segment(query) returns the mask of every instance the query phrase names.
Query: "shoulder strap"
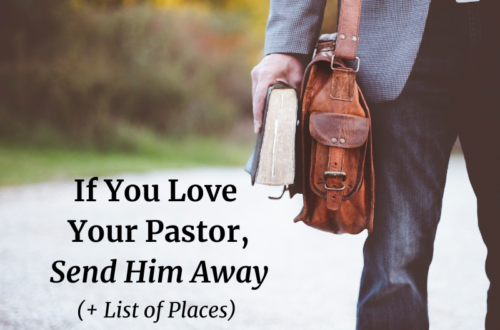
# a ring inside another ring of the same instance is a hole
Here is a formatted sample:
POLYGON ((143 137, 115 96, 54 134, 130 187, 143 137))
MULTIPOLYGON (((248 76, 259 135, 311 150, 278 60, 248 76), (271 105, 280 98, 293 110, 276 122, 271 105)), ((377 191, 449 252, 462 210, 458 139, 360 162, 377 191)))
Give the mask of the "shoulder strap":
POLYGON ((336 46, 335 56, 342 59, 354 60, 356 57, 356 53, 359 40, 359 26, 362 0, 342 0, 340 8, 338 34, 336 46))

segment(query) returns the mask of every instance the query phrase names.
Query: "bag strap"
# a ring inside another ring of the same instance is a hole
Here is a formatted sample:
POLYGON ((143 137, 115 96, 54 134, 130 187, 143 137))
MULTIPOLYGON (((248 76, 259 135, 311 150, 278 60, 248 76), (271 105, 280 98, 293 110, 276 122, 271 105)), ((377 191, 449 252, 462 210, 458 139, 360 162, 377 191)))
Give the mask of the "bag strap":
POLYGON ((336 211, 341 208, 344 194, 343 190, 345 189, 344 182, 346 178, 345 174, 343 171, 344 165, 345 149, 343 148, 329 147, 327 173, 326 171, 324 175, 325 179, 325 188, 327 189, 326 198, 326 205, 328 210, 336 211))
MULTIPOLYGON (((335 57, 342 59, 352 60, 356 59, 356 55, 359 38, 359 26, 362 0, 342 0, 340 7, 339 23, 335 51, 332 60, 332 70, 335 57)), ((328 210, 336 211, 340 209, 342 205, 345 176, 328 176, 327 173, 344 173, 344 165, 345 149, 341 148, 329 147, 327 172, 325 172, 325 188, 327 189, 326 204, 328 210), (339 182, 338 177, 344 179, 339 182)), ((351 69, 342 74, 342 69, 336 69, 333 73, 331 98, 346 101, 352 101, 353 87, 344 93, 340 93, 339 87, 354 86, 357 69, 354 73, 351 69), (336 78, 342 78, 339 82, 336 78)))
POLYGON ((335 56, 342 59, 352 60, 356 59, 356 54, 359 41, 359 26, 362 0, 342 0, 340 7, 338 33, 336 45, 335 56))

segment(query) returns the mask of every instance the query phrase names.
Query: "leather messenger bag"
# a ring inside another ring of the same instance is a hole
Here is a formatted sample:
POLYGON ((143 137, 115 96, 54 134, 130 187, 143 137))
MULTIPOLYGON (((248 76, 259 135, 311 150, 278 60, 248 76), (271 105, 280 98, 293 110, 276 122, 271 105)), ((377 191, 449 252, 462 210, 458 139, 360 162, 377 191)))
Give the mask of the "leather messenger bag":
POLYGON ((303 193, 304 206, 300 214, 295 218, 295 222, 301 221, 310 226, 321 230, 338 234, 343 233, 357 234, 366 229, 371 232, 373 228, 375 178, 373 166, 370 111, 356 82, 356 74, 359 69, 360 61, 356 56, 361 5, 361 0, 343 1, 340 13, 338 33, 321 36, 316 48, 314 57, 305 71, 300 98, 301 119, 296 143, 297 151, 302 154, 297 157, 295 183, 289 187, 291 197, 296 193, 303 193), (346 66, 344 60, 353 60, 355 69, 346 66))

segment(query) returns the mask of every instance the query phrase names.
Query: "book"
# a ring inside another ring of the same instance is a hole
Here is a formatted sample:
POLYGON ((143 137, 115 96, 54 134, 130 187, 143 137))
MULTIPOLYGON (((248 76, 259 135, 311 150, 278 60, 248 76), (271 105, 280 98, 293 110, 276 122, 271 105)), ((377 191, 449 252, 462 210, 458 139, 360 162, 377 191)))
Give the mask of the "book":
POLYGON ((245 167, 246 171, 251 175, 252 186, 256 183, 266 185, 278 186, 281 185, 290 185, 294 183, 295 173, 295 142, 296 128, 298 124, 297 116, 298 106, 298 99, 296 90, 294 87, 283 84, 276 84, 269 87, 263 115, 263 122, 261 131, 258 135, 255 148, 245 167))

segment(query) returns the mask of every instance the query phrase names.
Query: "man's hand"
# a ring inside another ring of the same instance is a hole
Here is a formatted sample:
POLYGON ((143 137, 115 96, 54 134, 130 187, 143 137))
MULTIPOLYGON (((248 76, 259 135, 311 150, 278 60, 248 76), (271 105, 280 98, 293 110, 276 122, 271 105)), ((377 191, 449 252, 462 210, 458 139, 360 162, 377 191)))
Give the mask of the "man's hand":
POLYGON ((261 129, 263 116, 263 112, 267 96, 268 87, 276 83, 284 83, 293 86, 299 90, 303 74, 305 68, 303 63, 299 60, 300 55, 281 54, 271 54, 264 57, 260 63, 254 67, 251 73, 252 81, 253 108, 254 122, 254 129, 255 133, 259 133, 261 129))

